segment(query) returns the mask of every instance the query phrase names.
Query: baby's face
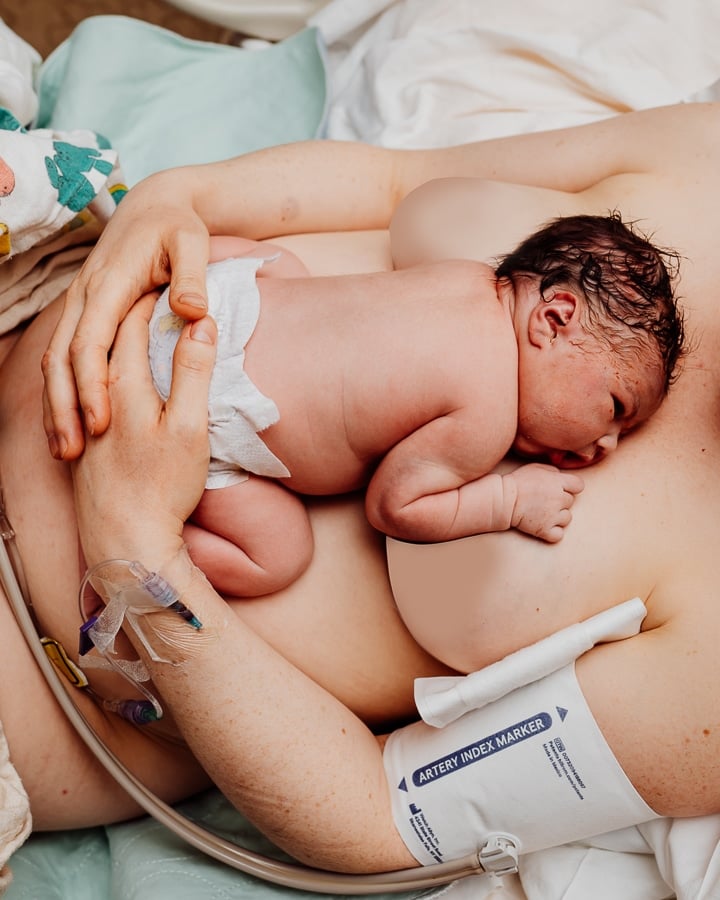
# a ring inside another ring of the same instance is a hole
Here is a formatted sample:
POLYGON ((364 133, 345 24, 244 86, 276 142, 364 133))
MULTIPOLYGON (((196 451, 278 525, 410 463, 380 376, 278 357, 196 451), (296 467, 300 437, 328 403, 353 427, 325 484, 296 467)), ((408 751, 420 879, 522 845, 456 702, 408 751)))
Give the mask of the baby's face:
POLYGON ((520 379, 518 428, 513 448, 522 456, 541 459, 562 468, 579 468, 598 462, 615 449, 621 435, 648 419, 658 408, 664 396, 664 384, 659 359, 647 353, 632 364, 598 343, 586 341, 580 346, 570 346, 550 363, 549 357, 520 379))

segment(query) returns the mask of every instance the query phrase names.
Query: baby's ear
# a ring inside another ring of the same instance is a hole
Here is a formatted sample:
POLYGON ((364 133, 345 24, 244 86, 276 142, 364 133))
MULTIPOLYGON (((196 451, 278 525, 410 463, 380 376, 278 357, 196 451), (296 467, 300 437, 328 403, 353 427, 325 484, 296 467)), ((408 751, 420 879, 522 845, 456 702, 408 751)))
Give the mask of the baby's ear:
POLYGON ((553 343, 561 331, 575 321, 579 310, 578 299, 574 292, 559 289, 544 297, 539 297, 531 312, 528 325, 530 341, 538 345, 545 343, 553 343))

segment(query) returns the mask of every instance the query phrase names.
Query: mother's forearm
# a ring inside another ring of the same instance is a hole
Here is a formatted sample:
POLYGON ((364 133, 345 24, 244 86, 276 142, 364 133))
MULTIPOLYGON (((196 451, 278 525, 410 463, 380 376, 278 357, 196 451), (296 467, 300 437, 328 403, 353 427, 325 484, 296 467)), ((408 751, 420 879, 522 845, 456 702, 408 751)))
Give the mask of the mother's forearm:
POLYGON ((297 233, 383 229, 387 227, 397 201, 396 192, 404 188, 395 185, 395 151, 349 142, 313 141, 273 147, 202 167, 192 167, 161 174, 159 178, 174 178, 184 193, 189 183, 193 196, 193 205, 212 233, 236 233, 257 239, 297 233))
POLYGON ((197 505, 206 481, 209 452, 207 430, 208 388, 215 356, 216 327, 209 317, 185 327, 174 350, 171 397, 163 404, 151 382, 147 353, 150 302, 133 306, 115 338, 108 382, 114 417, 106 434, 92 440, 73 468, 78 530, 88 566, 110 559, 139 560, 149 571, 158 571, 176 590, 178 597, 203 623, 199 631, 170 608, 136 616, 155 659, 150 659, 143 640, 130 629, 126 630, 149 669, 156 689, 196 756, 227 796, 286 851, 317 866, 337 869, 379 871, 413 864, 394 827, 380 750, 375 738, 343 705, 285 660, 238 618, 193 565, 183 547, 182 526, 197 505))
POLYGON ((163 703, 174 717, 192 751, 228 799, 278 845, 299 860, 318 867, 342 871, 382 871, 416 864, 394 828, 380 747, 374 735, 340 703, 284 659, 237 618, 183 553, 162 571, 180 589, 182 601, 201 620, 203 627, 197 632, 170 611, 144 616, 142 627, 153 649, 172 662, 152 662, 137 635, 129 635, 147 664, 163 703))

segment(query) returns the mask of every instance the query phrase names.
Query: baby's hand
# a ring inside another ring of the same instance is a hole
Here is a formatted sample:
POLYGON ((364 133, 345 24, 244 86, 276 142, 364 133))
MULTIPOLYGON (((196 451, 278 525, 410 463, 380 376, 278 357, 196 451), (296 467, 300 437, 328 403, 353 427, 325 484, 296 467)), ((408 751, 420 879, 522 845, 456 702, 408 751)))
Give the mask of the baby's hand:
POLYGON ((580 477, 567 471, 545 464, 532 463, 522 466, 503 478, 514 480, 517 493, 511 523, 512 527, 551 543, 560 541, 572 517, 570 511, 576 496, 584 489, 584 483, 580 477))

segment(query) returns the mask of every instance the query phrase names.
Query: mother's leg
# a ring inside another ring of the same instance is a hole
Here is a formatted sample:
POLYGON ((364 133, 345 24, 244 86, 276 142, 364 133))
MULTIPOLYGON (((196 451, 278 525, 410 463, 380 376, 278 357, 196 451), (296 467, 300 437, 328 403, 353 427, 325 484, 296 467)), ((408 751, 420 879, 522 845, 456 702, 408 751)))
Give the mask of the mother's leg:
MULTIPOLYGON (((19 773, 29 797, 34 830, 52 830, 110 823, 137 815, 141 810, 104 769, 78 735, 58 704, 35 661, 4 596, 0 592, 0 716, 9 745, 11 761, 19 773)), ((88 696, 69 687, 81 711, 99 735, 126 765, 130 766, 149 788, 169 802, 181 799, 207 786, 208 780, 187 750, 141 731, 115 716, 105 714, 88 696)))

